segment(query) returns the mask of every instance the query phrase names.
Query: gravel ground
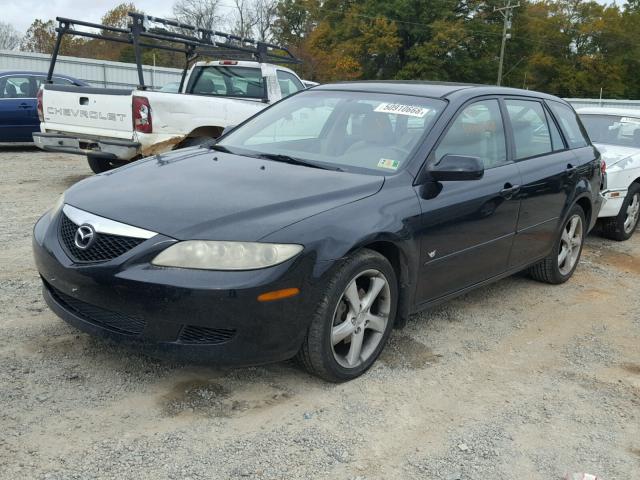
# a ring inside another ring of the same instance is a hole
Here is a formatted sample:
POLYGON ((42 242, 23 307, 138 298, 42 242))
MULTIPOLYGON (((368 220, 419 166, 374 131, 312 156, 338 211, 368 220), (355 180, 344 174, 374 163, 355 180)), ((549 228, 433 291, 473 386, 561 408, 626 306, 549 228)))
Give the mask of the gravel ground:
POLYGON ((518 275, 453 301, 440 308, 413 317, 406 328, 395 332, 381 359, 367 375, 348 384, 332 385, 316 380, 289 363, 249 369, 224 370, 151 359, 123 347, 81 334, 58 319, 44 304, 30 249, 31 226, 65 188, 91 174, 83 157, 42 153, 35 149, 3 147, 0 151, 0 428, 0 478, 86 479, 91 478, 182 479, 420 479, 545 480, 562 478, 566 472, 583 471, 600 475, 605 480, 635 480, 640 478, 640 300, 640 236, 621 244, 590 236, 578 274, 567 284, 554 288, 518 275))

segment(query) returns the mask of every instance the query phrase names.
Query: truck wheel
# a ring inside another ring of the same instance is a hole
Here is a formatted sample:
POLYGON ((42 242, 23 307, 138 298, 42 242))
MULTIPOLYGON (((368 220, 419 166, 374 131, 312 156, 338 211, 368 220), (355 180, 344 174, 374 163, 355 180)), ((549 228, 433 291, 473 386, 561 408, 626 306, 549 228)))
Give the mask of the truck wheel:
POLYGON ((188 138, 187 138, 182 142, 178 148, 185 148, 199 146, 214 140, 214 138, 212 137, 190 137, 188 138))
POLYGON ((101 157, 88 154, 87 157, 88 163, 92 171, 97 174, 105 172, 113 169, 123 165, 126 162, 115 161, 101 157))
POLYGON ((601 224, 601 234, 607 238, 618 241, 624 241, 629 239, 635 231, 640 217, 640 184, 635 183, 630 186, 620 211, 616 217, 604 218, 601 224))
POLYGON ((583 210, 579 205, 575 205, 571 210, 560 231, 553 248, 549 256, 540 262, 530 267, 529 272, 530 276, 536 280, 551 284, 560 284, 566 282, 573 274, 578 265, 587 232, 587 227, 583 210))
POLYGON ((313 316, 306 337, 298 354, 297 359, 309 372, 331 382, 341 382, 353 379, 364 373, 375 361, 381 352, 391 332, 395 320, 398 297, 398 289, 395 271, 386 258, 373 250, 364 249, 347 258, 339 270, 331 278, 313 316))

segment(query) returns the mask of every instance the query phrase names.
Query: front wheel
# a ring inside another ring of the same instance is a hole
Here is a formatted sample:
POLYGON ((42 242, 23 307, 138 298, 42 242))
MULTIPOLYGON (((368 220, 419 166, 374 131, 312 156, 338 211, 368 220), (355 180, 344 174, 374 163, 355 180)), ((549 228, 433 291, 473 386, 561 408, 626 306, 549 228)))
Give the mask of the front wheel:
POLYGON ((640 217, 640 184, 634 182, 629 189, 619 213, 616 217, 606 218, 602 220, 601 228, 601 232, 604 237, 618 241, 625 241, 631 238, 637 227, 640 217))
POLYGON ((356 378, 370 368, 380 354, 392 330, 397 310, 398 292, 397 279, 393 268, 385 257, 374 251, 363 249, 347 259, 345 263, 332 277, 313 317, 306 337, 297 357, 308 371, 328 381, 337 382, 347 381, 356 378))
POLYGON ((565 282, 572 276, 576 269, 581 255, 587 231, 584 210, 576 204, 571 210, 560 231, 557 238, 552 251, 549 256, 537 264, 533 265, 529 270, 530 275, 536 280, 552 284, 560 284, 565 282))

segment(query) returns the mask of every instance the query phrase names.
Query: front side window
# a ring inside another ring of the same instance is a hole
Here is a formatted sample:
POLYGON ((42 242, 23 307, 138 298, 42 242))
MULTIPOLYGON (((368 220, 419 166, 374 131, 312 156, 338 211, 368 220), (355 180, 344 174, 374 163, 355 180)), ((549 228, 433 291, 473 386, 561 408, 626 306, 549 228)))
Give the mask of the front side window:
POLYGON ((581 128, 576 114, 573 109, 565 105, 555 101, 548 101, 548 104, 554 115, 558 121, 570 148, 578 148, 586 146, 590 143, 585 137, 581 128))
POLYGON ((640 117, 616 115, 588 114, 581 114, 580 116, 589 136, 593 142, 627 147, 640 148, 640 117))
POLYGON ((24 76, 10 76, 2 79, 0 86, 0 98, 36 98, 35 89, 31 81, 30 77, 24 76))
POLYGON ((195 68, 192 73, 192 77, 189 82, 189 87, 187 91, 193 94, 200 95, 235 97, 244 97, 248 98, 261 99, 264 93, 262 76, 260 68, 220 66, 206 66, 195 68))
POLYGON ((230 133, 218 144, 235 153, 251 156, 270 155, 285 155, 324 167, 366 173, 393 174, 406 166, 412 153, 446 104, 440 100, 413 96, 360 92, 307 90, 267 109, 247 123, 230 133))
POLYGON ((476 102, 466 107, 458 115, 451 125, 435 152, 436 164, 446 155, 460 155, 480 158, 483 162, 485 169, 493 168, 507 163, 506 143, 503 123, 498 100, 491 99, 476 102))
POLYGON ((277 79, 281 90, 282 98, 292 94, 304 89, 303 85, 294 75, 289 72, 278 70, 277 73, 277 79))
POLYGON ((513 132, 516 159, 523 159, 546 154, 552 152, 552 141, 544 110, 542 104, 536 101, 506 99, 505 103, 513 132))

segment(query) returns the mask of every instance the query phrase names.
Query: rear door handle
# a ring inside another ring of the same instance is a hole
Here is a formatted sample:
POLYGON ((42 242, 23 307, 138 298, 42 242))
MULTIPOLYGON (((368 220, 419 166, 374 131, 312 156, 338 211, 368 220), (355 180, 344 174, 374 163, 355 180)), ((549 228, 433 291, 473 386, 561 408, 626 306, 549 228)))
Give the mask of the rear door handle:
POLYGON ((22 102, 24 103, 19 104, 19 108, 26 109, 32 108, 32 106, 30 104, 26 103, 22 102))
POLYGON ((571 164, 568 164, 566 169, 566 173, 569 175, 574 175, 577 170, 578 167, 571 164))
POLYGON ((509 199, 515 195, 520 191, 521 187, 520 185, 512 185, 511 183, 507 183, 503 186, 505 187, 500 191, 500 195, 506 198, 507 199, 509 199))

